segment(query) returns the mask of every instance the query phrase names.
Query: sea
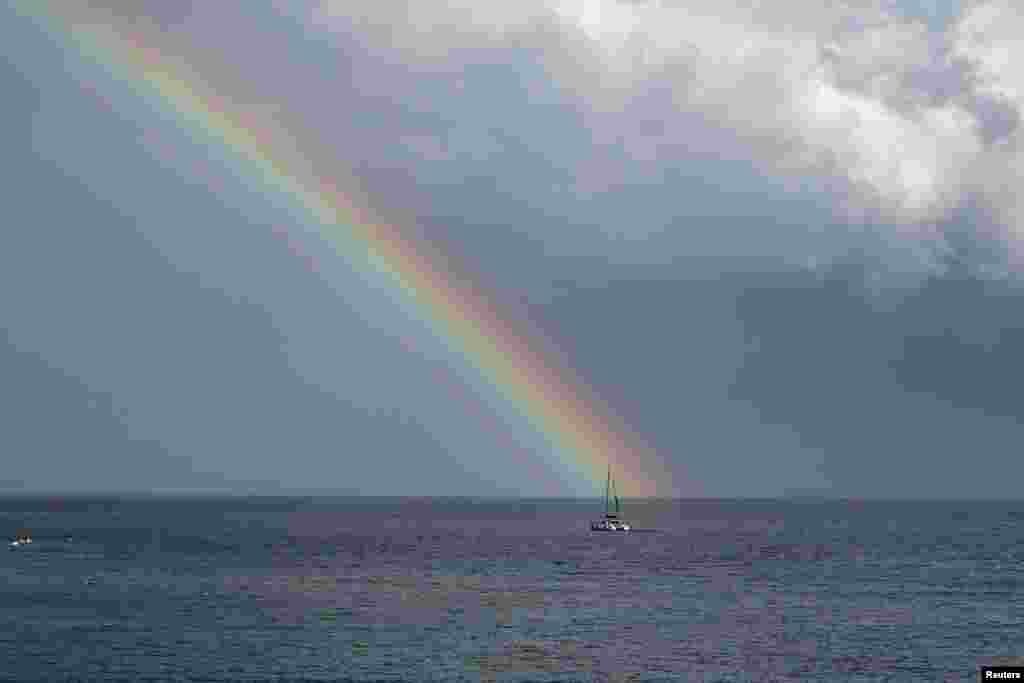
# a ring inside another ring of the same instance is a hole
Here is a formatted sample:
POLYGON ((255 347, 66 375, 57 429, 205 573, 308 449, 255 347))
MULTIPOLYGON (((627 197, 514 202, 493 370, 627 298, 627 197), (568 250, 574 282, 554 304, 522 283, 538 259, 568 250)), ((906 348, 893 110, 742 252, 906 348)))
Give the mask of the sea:
POLYGON ((496 499, 100 497, 0 497, 0 681, 493 681, 977 681, 982 663, 1024 664, 1024 502, 920 502, 829 500, 625 500, 624 513, 637 529, 628 533, 591 533, 588 522, 601 514, 601 501, 496 499), (36 542, 17 548, 6 545, 24 527, 36 542))

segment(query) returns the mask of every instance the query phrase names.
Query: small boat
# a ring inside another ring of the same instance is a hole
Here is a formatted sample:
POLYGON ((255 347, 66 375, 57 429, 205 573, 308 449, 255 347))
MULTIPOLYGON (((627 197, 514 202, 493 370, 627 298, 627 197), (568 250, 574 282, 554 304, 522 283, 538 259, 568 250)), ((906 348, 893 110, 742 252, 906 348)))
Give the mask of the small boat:
POLYGON ((609 465, 606 483, 605 500, 605 513, 603 519, 591 522, 591 531, 630 531, 631 526, 620 517, 621 510, 620 501, 615 490, 615 484, 611 476, 609 465), (612 511, 611 503, 614 499, 614 511, 612 511))
POLYGON ((32 544, 33 540, 27 531, 22 531, 17 535, 16 539, 8 544, 12 547, 19 547, 27 545, 32 544))

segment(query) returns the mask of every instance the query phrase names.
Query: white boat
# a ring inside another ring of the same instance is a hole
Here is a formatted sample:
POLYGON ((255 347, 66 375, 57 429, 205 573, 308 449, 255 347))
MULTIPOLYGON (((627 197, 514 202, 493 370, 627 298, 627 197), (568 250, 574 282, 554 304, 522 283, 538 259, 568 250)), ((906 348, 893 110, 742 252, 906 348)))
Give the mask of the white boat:
POLYGON ((605 501, 605 511, 604 518, 591 522, 591 531, 630 531, 631 526, 620 517, 621 510, 620 501, 615 490, 615 485, 610 473, 610 465, 609 468, 606 482, 605 501), (614 512, 611 506, 612 499, 614 499, 614 512))
POLYGON ((32 539, 27 532, 20 532, 14 541, 10 542, 10 547, 19 547, 27 545, 32 544, 32 539))

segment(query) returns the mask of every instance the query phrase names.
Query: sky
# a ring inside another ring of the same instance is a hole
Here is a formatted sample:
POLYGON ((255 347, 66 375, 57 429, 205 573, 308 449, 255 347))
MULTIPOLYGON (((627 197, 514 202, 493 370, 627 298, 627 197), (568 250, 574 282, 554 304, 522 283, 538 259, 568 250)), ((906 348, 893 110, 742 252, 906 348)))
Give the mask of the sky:
POLYGON ((853 497, 1016 497, 1023 470, 1024 412, 1016 361, 1023 340, 1024 146, 1020 125, 1024 96, 1024 9, 1010 0, 720 3, 707 0, 440 0, 189 2, 107 0, 39 3, 0 8, 0 150, 4 189, 0 234, 0 492, 194 491, 437 496, 598 496, 610 461, 628 495, 764 497, 807 493, 853 497), (268 183, 245 153, 272 150, 283 178, 320 178, 353 204, 366 225, 390 225, 449 282, 450 308, 431 306, 399 261, 367 258, 365 244, 337 239, 283 183, 268 183), (159 66, 258 133, 249 149, 225 144, 152 85, 159 66), (492 329, 472 314, 454 328, 442 311, 466 312, 465 292, 477 293, 511 332, 475 338, 469 328, 492 329), (108 45, 124 43, 160 58, 142 62, 108 45), (546 369, 521 361, 513 335, 546 369), (544 403, 557 376, 565 392, 544 403))

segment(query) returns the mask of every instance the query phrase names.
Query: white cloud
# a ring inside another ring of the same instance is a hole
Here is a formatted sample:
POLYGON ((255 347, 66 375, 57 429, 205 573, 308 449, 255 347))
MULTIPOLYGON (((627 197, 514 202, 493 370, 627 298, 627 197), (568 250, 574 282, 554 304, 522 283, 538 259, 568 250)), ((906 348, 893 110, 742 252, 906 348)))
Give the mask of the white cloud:
POLYGON ((1021 197, 1020 187, 1024 177, 1024 143, 1019 126, 1024 103, 1024 27, 1024 9, 1008 0, 978 3, 967 11, 951 35, 954 54, 972 66, 974 95, 988 108, 987 113, 996 112, 996 116, 985 117, 983 109, 979 125, 991 128, 985 136, 991 140, 987 153, 979 160, 974 178, 976 192, 985 198, 1013 239, 1014 255, 1018 260, 1022 256, 1019 245, 1024 237, 1024 201, 1021 197))
MULTIPOLYGON (((583 103, 582 114, 597 141, 619 141, 636 162, 672 165, 674 155, 720 143, 726 138, 709 138, 708 129, 724 130, 745 149, 753 163, 767 173, 795 177, 817 174, 840 179, 846 184, 844 210, 855 213, 866 210, 917 235, 933 235, 935 224, 968 199, 981 197, 1000 218, 1005 235, 1019 236, 1024 209, 1016 188, 1023 168, 1018 124, 1024 96, 1024 42, 1024 11, 1010 0, 976 2, 943 34, 885 9, 883 2, 779 2, 732 8, 715 1, 635 0, 379 0, 373 3, 324 0, 317 15, 324 25, 352 27, 414 59, 439 63, 479 59, 482 47, 520 45, 536 51, 552 74, 583 103), (671 93, 652 104, 645 95, 660 89, 671 93), (650 134, 643 122, 660 121, 658 133, 650 134), (695 112, 711 123, 702 128, 693 124, 695 112)), ((580 177, 594 176, 595 169, 590 159, 580 161, 580 177)))

